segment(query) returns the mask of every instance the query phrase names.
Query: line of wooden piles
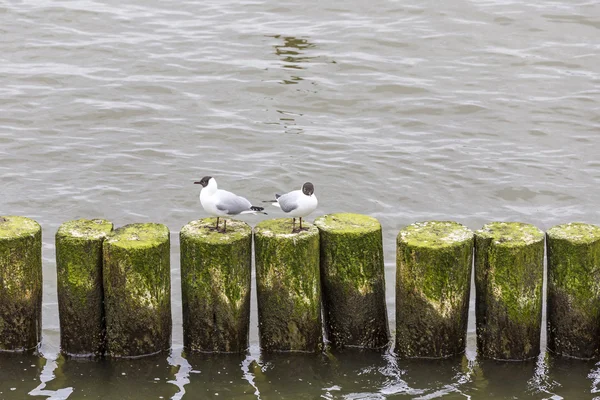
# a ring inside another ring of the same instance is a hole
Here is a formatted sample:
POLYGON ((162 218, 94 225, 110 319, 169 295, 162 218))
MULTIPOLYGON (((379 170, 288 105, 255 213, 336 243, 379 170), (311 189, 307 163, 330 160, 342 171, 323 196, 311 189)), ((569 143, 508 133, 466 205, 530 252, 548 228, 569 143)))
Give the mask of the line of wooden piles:
MULTIPOLYGON (((600 228, 590 224, 574 223, 555 226, 545 234, 533 225, 510 222, 493 222, 474 232, 454 221, 431 221, 411 224, 400 231, 397 240, 395 353, 402 358, 445 358, 465 352, 471 273, 474 264, 476 296, 476 324, 478 355, 483 359, 526 360, 538 356, 540 348, 544 247, 546 242, 548 274, 547 327, 549 350, 559 355, 587 359, 600 357, 600 228)), ((242 221, 229 221, 227 234, 213 231, 214 219, 209 218, 190 222, 180 230, 184 347, 187 352, 245 352, 248 348, 253 235, 256 272, 260 346, 263 352, 293 351, 316 352, 323 350, 323 330, 332 348, 358 347, 377 350, 387 348, 390 340, 385 299, 385 284, 381 224, 372 217, 354 214, 333 214, 317 218, 314 225, 306 224, 307 230, 292 234, 291 220, 265 220, 252 229, 242 221)), ((62 353, 73 356, 139 357, 169 350, 171 341, 170 236, 168 228, 160 224, 131 224, 115 230, 109 220, 72 220, 61 225, 56 234, 56 260, 62 353)), ((40 225, 26 217, 0 216, 0 351, 25 351, 37 348, 41 337, 42 265, 40 225)))

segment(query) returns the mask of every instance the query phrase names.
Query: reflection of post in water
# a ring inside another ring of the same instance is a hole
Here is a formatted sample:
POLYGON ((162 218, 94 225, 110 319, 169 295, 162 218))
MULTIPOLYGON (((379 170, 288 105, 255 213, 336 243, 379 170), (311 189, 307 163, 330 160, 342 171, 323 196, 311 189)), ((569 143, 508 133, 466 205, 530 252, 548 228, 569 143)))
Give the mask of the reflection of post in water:
POLYGON ((32 389, 40 375, 47 361, 43 358, 37 355, 25 353, 9 352, 0 352, 0 398, 6 398, 10 395, 12 399, 23 399, 28 398, 28 392, 32 389))
MULTIPOLYGON (((67 357, 61 356, 55 361, 56 365, 53 371, 54 379, 48 381, 42 392, 38 391, 36 395, 57 393, 59 394, 70 388, 74 391, 74 398, 84 398, 81 390, 85 390, 87 398, 102 399, 173 399, 179 390, 177 385, 169 383, 175 379, 177 367, 170 364, 164 354, 159 354, 135 359, 120 359, 110 358, 90 360, 85 358, 67 357)), ((51 397, 64 399, 68 397, 51 397)))
POLYGON ((491 398, 506 398, 516 393, 524 393, 527 391, 539 391, 535 384, 532 385, 532 378, 536 376, 537 360, 530 360, 518 362, 511 362, 491 360, 480 360, 473 367, 472 381, 471 385, 478 391, 485 394, 491 398))
MULTIPOLYGON (((324 390, 320 382, 331 382, 329 363, 323 353, 314 354, 300 353, 268 353, 262 352, 259 362, 254 362, 251 368, 254 378, 254 383, 261 397, 265 399, 296 398, 320 398, 324 390)), ((344 383, 339 384, 344 388, 344 383)))
MULTIPOLYGON (((316 57, 308 57, 303 54, 305 50, 315 47, 315 44, 311 43, 307 39, 288 36, 274 35, 273 37, 277 39, 282 38, 284 42, 283 45, 278 45, 272 46, 275 48, 275 52, 284 62, 283 68, 294 69, 301 70, 306 69, 299 64, 308 62, 316 57)), ((292 76, 290 81, 283 80, 283 83, 290 84, 296 84, 303 79, 296 76, 292 76)))
MULTIPOLYGON (((292 36, 273 35, 269 37, 284 41, 273 46, 275 53, 281 60, 281 62, 276 63, 279 73, 283 72, 284 76, 277 83, 287 85, 297 85, 306 79, 301 76, 308 65, 308 62, 312 61, 315 57, 310 57, 306 55, 307 51, 317 46, 305 38, 299 38, 292 36), (292 73, 287 74, 288 71, 292 73)), ((284 109, 278 108, 276 111, 281 115, 276 125, 283 125, 286 133, 303 133, 302 128, 296 126, 296 116, 303 115, 295 110, 284 109)), ((297 100, 294 96, 293 104, 297 104, 297 100)))
POLYGON ((255 399, 253 393, 257 390, 244 377, 244 372, 242 369, 242 365, 247 356, 243 354, 226 353, 214 354, 205 354, 192 353, 184 355, 191 367, 191 372, 188 377, 189 381, 185 386, 185 392, 197 397, 191 398, 215 398, 251 399, 255 399))
POLYGON ((553 392, 566 398, 581 399, 594 397, 590 393, 596 394, 600 389, 600 367, 597 363, 597 360, 581 360, 574 358, 556 356, 548 352, 547 361, 547 370, 551 372, 547 380, 549 388, 548 392, 553 392))
POLYGON ((415 396, 420 399, 444 397, 449 394, 452 399, 451 393, 459 393, 468 392, 467 385, 469 384, 472 371, 469 360, 463 355, 459 355, 441 359, 420 359, 416 358, 404 359, 398 359, 396 367, 398 371, 403 371, 401 378, 397 376, 390 381, 392 384, 385 388, 385 394, 407 394, 415 396))

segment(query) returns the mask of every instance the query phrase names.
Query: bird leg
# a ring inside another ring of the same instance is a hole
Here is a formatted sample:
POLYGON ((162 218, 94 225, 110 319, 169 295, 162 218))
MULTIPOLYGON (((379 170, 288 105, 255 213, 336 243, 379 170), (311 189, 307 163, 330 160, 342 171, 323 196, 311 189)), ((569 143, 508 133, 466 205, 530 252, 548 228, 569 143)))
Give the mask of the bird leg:
POLYGON ((214 231, 219 231, 219 217, 217 217, 216 226, 208 228, 211 230, 214 231))
POLYGON ((297 231, 299 232, 300 231, 307 231, 308 229, 309 228, 302 227, 302 217, 299 217, 300 222, 300 226, 297 231))
POLYGON ((221 229, 219 229, 219 217, 217 217, 217 219, 216 226, 208 229, 222 233, 225 233, 226 231, 226 220, 224 217, 223 222, 223 228, 221 229))
POLYGON ((302 217, 299 217, 299 224, 300 224, 298 228, 295 227, 295 218, 293 219, 294 223, 293 224, 293 228, 292 233, 296 233, 300 232, 304 230, 308 230, 307 228, 303 228, 302 225, 302 217))

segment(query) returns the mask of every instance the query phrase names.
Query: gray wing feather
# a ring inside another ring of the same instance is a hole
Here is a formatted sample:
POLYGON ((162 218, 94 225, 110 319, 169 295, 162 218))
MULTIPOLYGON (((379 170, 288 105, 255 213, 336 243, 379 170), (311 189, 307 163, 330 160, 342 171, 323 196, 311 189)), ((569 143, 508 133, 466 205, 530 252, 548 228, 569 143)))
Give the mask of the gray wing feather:
POLYGON ((292 192, 285 194, 277 198, 277 200, 282 210, 287 213, 292 211, 296 209, 298 207, 297 196, 295 196, 292 192))
POLYGON ((238 196, 230 192, 222 190, 223 191, 219 191, 219 201, 216 205, 217 209, 224 211, 229 215, 235 215, 250 209, 251 203, 246 199, 244 197, 238 196))

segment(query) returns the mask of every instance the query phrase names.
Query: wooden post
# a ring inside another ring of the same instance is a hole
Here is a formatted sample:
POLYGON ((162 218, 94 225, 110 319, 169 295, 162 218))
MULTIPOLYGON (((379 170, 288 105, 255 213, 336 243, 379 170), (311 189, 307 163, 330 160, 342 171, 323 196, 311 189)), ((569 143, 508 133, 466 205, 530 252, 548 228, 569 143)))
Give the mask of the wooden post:
POLYGON ((353 347, 380 349, 389 345, 389 332, 385 293, 385 280, 381 224, 374 218, 358 214, 340 213, 316 218, 315 223, 320 232, 320 258, 323 295, 324 320, 328 339, 334 348, 353 347))
POLYGON ((556 354, 583 359, 590 359, 600 357, 600 228, 594 225, 579 223, 570 223, 556 226, 547 231, 548 298, 547 305, 548 349, 556 354))
POLYGON ((36 349, 41 339, 42 290, 43 284, 42 280, 41 233, 41 227, 35 220, 18 216, 0 216, 0 351, 24 351, 36 349))
POLYGON ((255 227, 255 248, 257 279, 257 291, 260 345, 264 351, 293 351, 316 352, 322 348, 321 303, 320 305, 321 293, 319 271, 319 231, 314 225, 307 223, 302 224, 307 230, 291 233, 292 228, 290 219, 265 220, 255 227))
POLYGON ((479 356, 485 359, 514 360, 524 360, 536 357, 540 350, 540 336, 542 305, 543 266, 544 252, 544 233, 533 225, 515 222, 491 222, 475 233, 475 249, 476 317, 479 356))
POLYGON ((104 239, 113 229, 113 223, 102 219, 87 220, 82 219, 63 223, 55 235, 56 253, 57 283, 61 344, 61 351, 67 355, 78 356, 103 356, 105 345, 104 297, 102 279, 102 268, 103 264, 102 249, 104 239))
POLYGON ((459 223, 447 221, 429 221, 412 224, 401 230, 397 238, 396 324, 396 353, 402 357, 444 358, 464 353, 466 345, 467 323, 469 302, 473 247, 473 232, 459 223))
POLYGON ((162 224, 145 223, 127 225, 112 232, 104 242, 103 249, 104 265, 103 274, 107 335, 107 355, 114 357, 137 357, 170 350, 171 330, 170 273, 170 241, 168 228, 162 224))
POLYGON ((226 233, 217 232, 213 228, 215 224, 215 218, 207 218, 188 223, 180 231, 181 255, 181 271, 184 347, 187 351, 212 352, 245 352, 248 346, 250 314, 251 264, 252 254, 252 229, 245 222, 229 219, 226 233))

